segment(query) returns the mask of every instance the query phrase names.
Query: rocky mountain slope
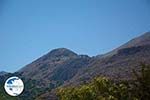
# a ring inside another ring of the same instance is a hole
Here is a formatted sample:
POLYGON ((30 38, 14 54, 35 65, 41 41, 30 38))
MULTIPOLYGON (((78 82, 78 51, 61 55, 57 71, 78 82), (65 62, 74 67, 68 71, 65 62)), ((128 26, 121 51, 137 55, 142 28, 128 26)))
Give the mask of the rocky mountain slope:
POLYGON ((60 81, 64 83, 69 81, 74 83, 85 80, 90 79, 95 76, 100 75, 104 75, 112 78, 129 79, 130 79, 130 74, 133 68, 136 68, 138 71, 138 64, 141 62, 145 62, 149 63, 150 57, 150 32, 148 32, 140 36, 135 38, 125 44, 110 52, 106 54, 105 54, 101 57, 91 57, 84 55, 79 55, 70 50, 63 48, 61 48, 53 50, 47 54, 28 65, 23 68, 19 71, 23 76, 37 80, 42 80, 46 81, 45 83, 49 81, 53 82, 60 81))
MULTIPOLYGON (((110 52, 105 54, 104 55, 100 57, 98 56, 89 58, 88 63, 86 63, 84 67, 80 67, 78 71, 66 82, 61 86, 76 85, 78 85, 87 82, 93 78, 93 77, 100 76, 105 76, 110 78, 114 80, 130 80, 132 75, 132 70, 134 69, 138 71, 139 69, 140 71, 140 63, 143 62, 147 64, 150 64, 150 32, 148 32, 140 36, 135 38, 125 44, 110 52)), ((44 97, 51 98, 51 96, 52 92, 48 92, 40 96, 41 98, 44 97)), ((67 69, 69 66, 65 65, 66 67, 64 70, 66 70, 65 74, 66 73, 68 72, 67 69)), ((63 71, 63 70, 60 70, 60 72, 63 71)), ((82 63, 84 63, 83 60, 82 63)))
POLYGON ((88 65, 91 58, 89 56, 85 55, 78 55, 70 50, 69 50, 65 48, 60 48, 58 49, 52 50, 52 51, 40 58, 30 64, 26 66, 20 70, 18 72, 22 74, 22 76, 26 77, 26 78, 35 80, 39 80, 44 83, 42 84, 45 86, 51 83, 52 84, 56 85, 58 84, 62 84, 67 81, 74 77, 80 69, 84 68, 88 65))
MULTIPOLYGON (((27 96, 34 91, 38 89, 39 93, 35 92, 34 96, 42 94, 44 98, 51 98, 55 95, 50 95, 54 93, 54 89, 60 86, 75 85, 81 84, 87 82, 93 78, 93 77, 100 76, 105 76, 110 78, 114 80, 129 80, 131 79, 131 75, 132 69, 136 69, 137 71, 141 68, 139 66, 140 62, 144 62, 148 64, 150 64, 150 32, 148 32, 140 36, 135 38, 123 45, 112 51, 101 56, 90 57, 86 55, 79 55, 70 50, 65 48, 61 48, 55 49, 51 51, 47 54, 27 65, 18 71, 16 73, 22 77, 25 81, 29 90, 31 86, 33 88, 29 91, 25 91, 26 96, 27 96), (30 81, 30 85, 28 84, 30 81), (43 88, 43 90, 40 89, 43 88), (34 84, 34 89, 33 87, 34 84)), ((48 99, 43 99, 46 100, 48 99)))
POLYGON ((138 46, 149 45, 150 43, 150 39, 149 41, 150 37, 150 32, 147 32, 142 35, 137 37, 136 37, 133 39, 132 39, 126 43, 115 49, 105 54, 104 56, 111 56, 117 53, 118 50, 126 48, 134 47, 138 46))
POLYGON ((92 59, 90 63, 87 68, 85 68, 82 70, 81 70, 70 80, 71 84, 75 84, 73 83, 78 82, 85 80, 93 78, 95 76, 100 76, 100 75, 109 77, 113 79, 130 79, 131 73, 133 69, 139 70, 139 64, 142 62, 149 64, 150 64, 150 32, 148 32, 140 36, 135 38, 125 44, 110 52, 105 54, 101 57, 92 58, 92 59))

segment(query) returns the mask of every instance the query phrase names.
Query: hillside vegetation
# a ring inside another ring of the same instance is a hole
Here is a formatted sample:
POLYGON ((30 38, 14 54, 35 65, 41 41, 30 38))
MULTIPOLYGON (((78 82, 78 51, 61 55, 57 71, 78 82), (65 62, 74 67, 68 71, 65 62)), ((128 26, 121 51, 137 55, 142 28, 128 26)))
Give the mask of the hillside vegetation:
POLYGON ((123 81, 115 82, 111 80, 104 77, 98 77, 93 79, 90 83, 83 85, 82 85, 78 87, 73 86, 73 87, 60 88, 57 90, 57 94, 60 100, 150 100, 150 65, 141 64, 142 68, 141 68, 140 72, 135 72, 137 71, 133 70, 134 80, 130 81, 123 81))
POLYGON ((10 96, 5 92, 4 87, 4 86, 0 84, 0 100, 20 100, 15 97, 10 96))

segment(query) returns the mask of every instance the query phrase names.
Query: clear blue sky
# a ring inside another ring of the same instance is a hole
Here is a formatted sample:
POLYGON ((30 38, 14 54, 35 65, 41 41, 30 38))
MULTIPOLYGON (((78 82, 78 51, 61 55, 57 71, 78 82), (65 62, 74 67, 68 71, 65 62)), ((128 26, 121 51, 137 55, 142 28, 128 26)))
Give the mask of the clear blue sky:
POLYGON ((126 42, 134 37, 141 35, 143 32, 150 31, 150 0, 0 0, 0 71, 4 70, 7 71, 12 72, 17 70, 53 49, 63 47, 68 48, 79 54, 87 54, 93 56, 99 54, 105 53, 117 47, 126 42))

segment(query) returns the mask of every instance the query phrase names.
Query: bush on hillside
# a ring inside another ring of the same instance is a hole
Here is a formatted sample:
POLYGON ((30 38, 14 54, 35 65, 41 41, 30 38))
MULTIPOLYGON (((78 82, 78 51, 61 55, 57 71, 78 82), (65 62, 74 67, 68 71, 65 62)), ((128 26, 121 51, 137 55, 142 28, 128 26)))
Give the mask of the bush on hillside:
POLYGON ((63 88, 58 88, 57 93, 58 96, 60 100, 150 100, 150 66, 145 64, 141 64, 142 68, 141 68, 140 72, 136 72, 134 69, 133 72, 134 76, 135 76, 133 81, 131 82, 126 81, 116 82, 111 81, 111 80, 104 77, 99 77, 95 78, 88 84, 83 85, 76 87, 75 86, 63 88))

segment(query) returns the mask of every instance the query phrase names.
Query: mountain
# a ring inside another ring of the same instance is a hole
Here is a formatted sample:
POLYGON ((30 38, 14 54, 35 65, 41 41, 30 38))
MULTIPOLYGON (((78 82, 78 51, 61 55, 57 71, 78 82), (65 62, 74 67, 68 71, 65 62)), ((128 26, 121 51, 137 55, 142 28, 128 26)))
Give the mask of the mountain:
POLYGON ((149 41, 150 37, 150 32, 148 32, 144 33, 144 34, 133 39, 124 44, 117 48, 109 52, 102 56, 111 56, 117 53, 118 50, 126 48, 135 47, 139 46, 148 45, 150 44, 150 39, 149 41))
MULTIPOLYGON (((17 72, 20 73, 26 78, 34 80, 40 80, 44 86, 51 84, 55 85, 62 84, 67 81, 74 77, 77 72, 82 68, 87 67, 85 66, 89 64, 90 57, 85 55, 79 55, 75 53, 68 49, 64 48, 59 48, 51 51, 47 54, 41 57, 30 64, 26 66, 17 72)), ((40 86, 42 86, 41 83, 40 86)))
POLYGON ((55 49, 24 67, 18 71, 16 73, 23 78, 25 82, 28 89, 23 94, 24 98, 26 95, 26 97, 35 96, 30 100, 37 98, 35 97, 45 98, 41 100, 48 100, 47 98, 51 98, 55 99, 55 89, 60 86, 77 85, 87 82, 93 78, 97 76, 105 76, 110 78, 114 80, 131 80, 132 70, 134 69, 138 71, 139 69, 140 71, 140 62, 143 62, 147 64, 150 64, 150 32, 148 32, 136 38, 135 38, 123 45, 113 50, 108 53, 102 55, 98 55, 94 57, 90 57, 87 55, 79 55, 70 50, 65 48, 61 48, 55 49), (39 92, 35 92, 35 90, 37 91, 39 92))
POLYGON ((115 49, 110 52, 103 55, 101 57, 97 56, 91 60, 91 61, 87 68, 85 68, 79 71, 70 81, 70 83, 68 81, 68 84, 75 84, 78 82, 80 83, 81 82, 84 80, 89 80, 96 76, 105 76, 110 78, 119 80, 119 79, 123 80, 124 79, 128 80, 131 79, 132 71, 134 69, 138 71, 140 68, 139 66, 141 62, 143 62, 149 64, 150 64, 150 32, 148 32, 136 38, 135 38, 123 45, 115 49))
POLYGON ((1 71, 0 74, 0 76, 7 74, 7 72, 3 71, 1 71))
MULTIPOLYGON (((92 57, 89 60, 85 67, 80 68, 76 74, 68 81, 63 84, 62 86, 78 85, 83 83, 87 82, 97 76, 105 76, 110 78, 114 80, 132 80, 131 78, 132 74, 132 70, 134 69, 138 71, 140 70, 140 63, 143 62, 147 64, 150 64, 150 32, 148 32, 146 33, 133 39, 125 44, 110 52, 100 56, 92 57)), ((51 95, 49 95, 53 93, 49 92, 51 93, 46 93, 40 96, 41 98, 44 97, 51 98, 51 95)))

